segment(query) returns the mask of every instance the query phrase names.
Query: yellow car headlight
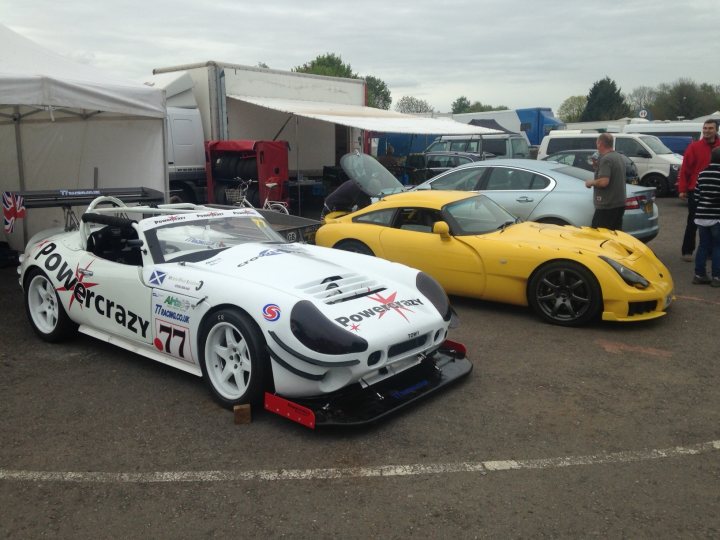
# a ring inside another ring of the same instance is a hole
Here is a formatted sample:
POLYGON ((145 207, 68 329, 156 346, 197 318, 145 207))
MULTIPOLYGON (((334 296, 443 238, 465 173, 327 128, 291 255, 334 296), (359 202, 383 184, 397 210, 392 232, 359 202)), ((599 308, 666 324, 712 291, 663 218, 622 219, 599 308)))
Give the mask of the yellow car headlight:
POLYGON ((648 288, 650 282, 641 275, 618 262, 606 256, 600 256, 600 258, 611 266, 628 285, 642 289, 648 288))

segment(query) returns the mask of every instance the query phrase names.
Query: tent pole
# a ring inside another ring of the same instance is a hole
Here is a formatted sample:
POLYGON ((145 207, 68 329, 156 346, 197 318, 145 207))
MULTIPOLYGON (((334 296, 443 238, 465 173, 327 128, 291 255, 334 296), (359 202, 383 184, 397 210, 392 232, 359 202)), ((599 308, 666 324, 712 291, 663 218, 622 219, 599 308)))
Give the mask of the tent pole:
POLYGON ((296 180, 298 192, 298 215, 302 215, 301 188, 301 184, 300 186, 302 176, 300 171, 299 162, 300 147, 299 140, 299 118, 296 114, 295 119, 295 135, 296 157, 296 180))
MULTIPOLYGON (((15 132, 16 150, 18 166, 19 188, 20 193, 25 191, 24 162, 22 150, 22 145, 20 125, 21 116, 19 106, 15 106, 14 109, 13 119, 15 132)), ((28 236, 27 227, 27 219, 22 219, 23 231, 22 245, 24 247, 28 236)))
POLYGON ((166 115, 163 119, 163 125, 162 129, 163 139, 162 137, 163 143, 162 145, 163 149, 163 173, 164 179, 163 183, 164 187, 164 200, 169 203, 170 199, 169 176, 168 151, 167 144, 168 138, 167 130, 168 126, 167 112, 166 115))

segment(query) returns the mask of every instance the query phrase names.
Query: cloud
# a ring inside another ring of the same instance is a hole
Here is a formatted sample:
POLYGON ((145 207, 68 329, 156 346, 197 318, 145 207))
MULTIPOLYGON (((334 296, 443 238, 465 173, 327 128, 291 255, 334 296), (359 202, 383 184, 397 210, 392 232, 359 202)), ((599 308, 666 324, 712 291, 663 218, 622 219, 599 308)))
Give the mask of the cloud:
POLYGON ((550 106, 556 109, 570 95, 585 95, 594 82, 609 75, 625 93, 639 86, 655 86, 685 77, 717 85, 720 77, 709 55, 698 54, 717 33, 716 22, 719 11, 717 0, 687 0, 681 4, 667 0, 629 0, 599 4, 564 0, 534 1, 464 0, 396 2, 369 0, 360 3, 343 0, 316 0, 311 4, 294 0, 268 0, 264 3, 230 0, 207 3, 185 0, 170 1, 98 0, 94 2, 34 0, 0 0, 1 23, 53 50, 133 80, 144 80, 156 68, 211 60, 248 65, 263 62, 276 69, 291 69, 327 52, 338 54, 360 75, 374 75, 387 83, 395 101, 406 94, 427 100, 437 111, 448 111, 452 102, 461 95, 484 103, 512 107, 550 106))

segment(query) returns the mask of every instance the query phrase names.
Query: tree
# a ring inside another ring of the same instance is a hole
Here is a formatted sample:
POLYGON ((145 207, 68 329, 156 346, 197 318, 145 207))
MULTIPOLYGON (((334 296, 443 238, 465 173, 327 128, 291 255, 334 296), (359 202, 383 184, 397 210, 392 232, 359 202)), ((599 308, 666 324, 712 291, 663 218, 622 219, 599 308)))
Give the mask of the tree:
POLYGON ((468 112, 484 112, 504 110, 508 110, 508 107, 503 105, 498 106, 486 105, 478 101, 474 101, 470 106, 468 112))
POLYGON ((587 98, 587 104, 581 116, 581 121, 613 120, 626 117, 630 114, 629 108, 615 82, 606 76, 604 79, 595 82, 591 88, 587 98))
POLYGON ((371 107, 388 110, 392 101, 390 91, 385 82, 373 76, 366 76, 365 78, 367 90, 367 105, 371 107))
POLYGON ((451 105, 451 112, 454 114, 460 114, 468 112, 471 104, 468 98, 464 96, 461 96, 455 100, 451 105))
POLYGON ((587 103, 587 96, 572 96, 567 98, 560 106, 558 110, 558 118, 564 122, 568 123, 571 122, 579 122, 587 103))
POLYGON ((453 114, 457 114, 475 112, 482 112, 502 110, 508 110, 508 107, 501 105, 499 106, 485 105, 478 101, 471 103, 466 96, 461 96, 454 101, 451 106, 453 114))
POLYGON ((431 105, 424 100, 411 96, 404 96, 399 99, 395 106, 395 110, 402 113, 432 113, 433 109, 431 105))
MULTIPOLYGON (((354 73, 350 65, 343 62, 341 56, 331 53, 327 53, 317 57, 313 60, 290 70, 299 73, 310 73, 319 75, 358 79, 361 78, 358 74, 354 73)), ((378 78, 370 75, 364 77, 366 82, 368 106, 384 109, 389 109, 392 100, 390 91, 385 82, 378 78)))
POLYGON ((635 112, 642 110, 650 110, 652 109, 657 97, 657 90, 647 86, 641 86, 634 89, 628 94, 625 96, 625 100, 629 107, 635 112))
POLYGON ((349 78, 358 78, 357 74, 353 73, 351 66, 342 62, 342 57, 333 53, 327 53, 317 57, 313 60, 300 66, 297 66, 290 71, 302 73, 309 73, 321 75, 349 78))
MULTIPOLYGON (((628 114, 636 113, 643 109, 649 112, 648 118, 656 120, 675 120, 679 118, 690 119, 706 115, 720 109, 720 85, 714 85, 706 83, 697 84, 693 80, 681 78, 672 83, 664 83, 655 88, 645 86, 641 86, 634 89, 623 98, 628 109, 628 113, 616 111, 608 117, 594 115, 586 119, 616 119, 628 114)), ((601 81, 596 82, 591 91, 599 92, 598 87, 602 86, 614 88, 614 83, 607 77, 601 81)), ((559 109, 559 117, 564 119, 559 109)))
POLYGON ((265 63, 261 61, 259 61, 257 65, 257 67, 267 69, 269 69, 269 66, 265 63))
POLYGON ((671 84, 662 84, 658 86, 656 97, 652 108, 655 119, 675 120, 679 118, 687 119, 705 115, 718 110, 720 103, 720 88, 704 83, 700 85, 689 79, 681 78, 671 84))

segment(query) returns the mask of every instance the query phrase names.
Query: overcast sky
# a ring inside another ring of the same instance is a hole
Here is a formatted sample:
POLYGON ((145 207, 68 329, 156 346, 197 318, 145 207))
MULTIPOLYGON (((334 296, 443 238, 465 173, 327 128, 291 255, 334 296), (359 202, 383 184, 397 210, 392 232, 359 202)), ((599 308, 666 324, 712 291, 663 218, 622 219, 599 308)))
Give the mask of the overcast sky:
POLYGON ((511 108, 549 106, 556 110, 569 95, 586 95, 594 82, 609 75, 626 94, 639 86, 655 86, 688 77, 698 83, 720 84, 720 56, 718 52, 720 0, 607 0, 601 3, 582 0, 459 0, 427 1, 263 0, 251 2, 244 0, 156 0, 0 0, 0 23, 54 51, 140 82, 158 68, 212 60, 254 66, 262 62, 275 69, 289 70, 327 52, 338 54, 359 75, 372 75, 386 82, 391 91, 394 104, 406 94, 426 100, 437 112, 450 112, 452 101, 461 96, 490 105, 505 105, 511 108))

